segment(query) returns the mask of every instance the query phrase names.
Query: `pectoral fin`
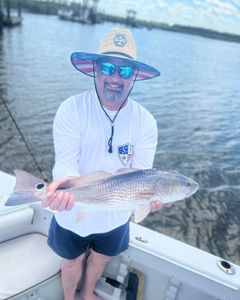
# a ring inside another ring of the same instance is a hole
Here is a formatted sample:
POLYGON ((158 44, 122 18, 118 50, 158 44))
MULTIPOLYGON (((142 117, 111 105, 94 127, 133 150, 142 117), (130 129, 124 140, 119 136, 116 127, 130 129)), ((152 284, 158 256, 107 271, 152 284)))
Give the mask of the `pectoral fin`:
POLYGON ((140 222, 145 218, 146 218, 150 211, 150 205, 142 205, 138 207, 134 212, 134 219, 135 223, 139 223, 140 222))

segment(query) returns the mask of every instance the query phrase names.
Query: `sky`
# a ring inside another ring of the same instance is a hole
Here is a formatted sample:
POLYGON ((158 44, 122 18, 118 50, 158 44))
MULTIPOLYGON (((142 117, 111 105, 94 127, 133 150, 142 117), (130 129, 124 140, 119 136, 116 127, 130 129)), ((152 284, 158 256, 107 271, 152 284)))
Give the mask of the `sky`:
MULTIPOLYGON (((171 24, 177 24, 205 28, 227 33, 240 34, 240 0, 181 0, 183 1, 175 0, 99 0, 98 9, 107 14, 122 16, 126 16, 127 9, 133 9, 137 12, 136 19, 151 20, 171 24)), ((81 2, 81 0, 74 1, 77 2, 81 2)))

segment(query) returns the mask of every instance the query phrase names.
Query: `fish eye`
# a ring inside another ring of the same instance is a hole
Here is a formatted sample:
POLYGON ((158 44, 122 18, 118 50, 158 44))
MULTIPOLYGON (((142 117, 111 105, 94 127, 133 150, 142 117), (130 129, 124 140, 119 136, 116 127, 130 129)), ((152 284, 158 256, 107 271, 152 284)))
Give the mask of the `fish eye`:
POLYGON ((40 183, 36 184, 35 188, 37 191, 41 191, 45 186, 45 184, 43 183, 40 183))
POLYGON ((187 186, 190 187, 191 183, 190 185, 190 182, 187 182, 187 186))

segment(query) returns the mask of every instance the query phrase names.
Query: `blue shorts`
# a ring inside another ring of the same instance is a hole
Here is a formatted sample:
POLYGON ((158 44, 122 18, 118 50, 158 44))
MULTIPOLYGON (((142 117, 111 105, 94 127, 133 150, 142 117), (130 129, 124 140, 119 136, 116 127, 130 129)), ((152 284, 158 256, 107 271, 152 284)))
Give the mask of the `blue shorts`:
POLYGON ((82 237, 71 231, 61 227, 53 216, 49 229, 48 244, 52 250, 60 256, 67 259, 74 259, 86 252, 89 247, 93 249, 94 251, 102 254, 108 256, 115 256, 128 248, 129 242, 129 224, 130 220, 125 224, 111 231, 104 233, 96 234, 92 234, 85 237, 82 237))

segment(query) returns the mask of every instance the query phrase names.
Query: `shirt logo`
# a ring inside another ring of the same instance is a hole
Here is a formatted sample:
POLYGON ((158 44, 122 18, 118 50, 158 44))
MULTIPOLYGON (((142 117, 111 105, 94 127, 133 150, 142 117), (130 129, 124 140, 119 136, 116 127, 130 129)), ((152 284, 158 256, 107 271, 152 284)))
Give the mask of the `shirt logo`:
POLYGON ((134 150, 134 146, 129 144, 128 142, 127 144, 118 146, 118 155, 120 160, 125 167, 128 162, 129 161, 133 158, 134 150))
POLYGON ((125 43, 126 45, 127 40, 124 34, 116 34, 114 38, 113 37, 113 41, 116 47, 124 47, 125 43))

